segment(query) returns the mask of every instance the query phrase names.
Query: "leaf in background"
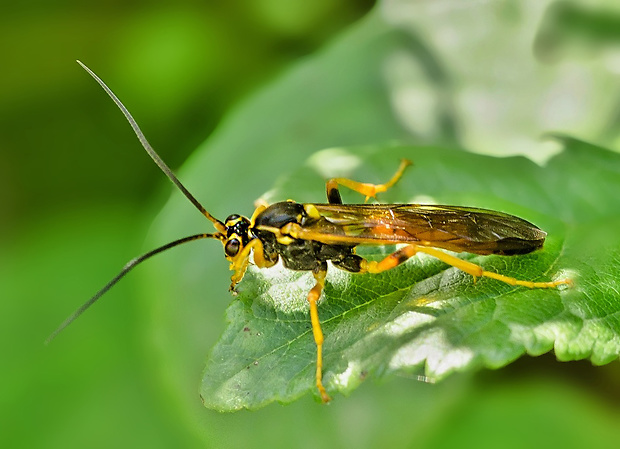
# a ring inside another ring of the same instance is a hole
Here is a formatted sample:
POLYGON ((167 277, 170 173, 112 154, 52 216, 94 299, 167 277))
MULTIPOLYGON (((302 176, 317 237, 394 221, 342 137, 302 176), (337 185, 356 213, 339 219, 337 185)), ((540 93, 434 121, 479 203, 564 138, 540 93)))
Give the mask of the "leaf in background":
POLYGON ((497 2, 455 2, 451 0, 384 0, 381 10, 387 23, 411 35, 409 52, 395 51, 390 54, 386 65, 395 112, 405 127, 438 142, 436 112, 444 111, 447 119, 453 122, 461 147, 487 154, 524 154, 540 162, 550 155, 537 138, 551 130, 565 132, 607 145, 617 146, 619 134, 617 123, 616 102, 620 87, 617 82, 619 69, 612 56, 618 53, 618 3, 611 1, 588 4, 550 0, 503 1, 497 2))
MULTIPOLYGON (((326 338, 324 349, 324 381, 329 392, 349 393, 368 376, 376 378, 390 374, 420 374, 439 380, 452 372, 482 367, 499 368, 524 354, 539 355, 554 349, 559 360, 591 359, 595 363, 608 363, 620 354, 619 285, 613 273, 618 271, 620 239, 615 232, 601 233, 620 218, 620 200, 610 194, 620 188, 620 156, 566 137, 566 151, 543 168, 523 158, 493 158, 437 148, 370 148, 360 160, 366 172, 377 171, 364 177, 355 172, 355 179, 377 182, 388 178, 400 157, 407 156, 416 164, 390 193, 390 201, 409 201, 413 192, 430 195, 439 202, 457 202, 464 205, 485 206, 524 216, 550 232, 544 251, 513 257, 463 255, 486 269, 522 279, 547 280, 570 276, 577 284, 572 288, 537 290, 517 288, 489 279, 478 280, 430 257, 417 257, 400 267, 378 275, 355 275, 331 268, 319 313, 326 338), (588 186, 591 176, 601 179, 597 189, 588 186), (447 189, 453 182, 458 177, 459 193, 447 189), (595 203, 578 194, 587 191, 595 203), (433 191, 422 186, 435 184, 433 191), (597 164, 602 170, 590 171, 597 164)), ((207 406, 221 410, 259 407, 274 400, 288 402, 314 389, 315 349, 305 296, 313 284, 312 275, 278 269, 250 270, 240 287, 240 296, 228 309, 229 326, 209 357, 202 385, 202 398, 207 406)), ((280 199, 311 193, 318 199, 323 186, 320 176, 312 176, 310 164, 289 177, 273 194, 280 199)), ((329 162, 335 151, 311 159, 329 162)), ((363 151, 354 149, 349 156, 357 159, 363 151)))

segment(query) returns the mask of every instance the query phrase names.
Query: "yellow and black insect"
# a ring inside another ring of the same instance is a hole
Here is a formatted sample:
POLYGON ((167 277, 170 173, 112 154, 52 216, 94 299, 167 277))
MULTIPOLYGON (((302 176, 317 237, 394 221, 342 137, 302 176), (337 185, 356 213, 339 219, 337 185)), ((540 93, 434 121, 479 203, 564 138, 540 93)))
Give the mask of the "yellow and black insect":
POLYGON ((489 277, 512 285, 533 288, 551 288, 570 283, 567 279, 545 282, 521 280, 484 270, 479 266, 443 251, 466 252, 483 255, 496 254, 509 256, 529 253, 542 247, 547 233, 527 221, 505 213, 483 209, 453 206, 404 204, 342 204, 338 186, 344 186, 360 193, 368 199, 386 190, 398 181, 410 162, 404 159, 394 176, 385 184, 362 183, 343 178, 333 178, 326 185, 328 203, 299 203, 290 201, 259 205, 250 218, 235 214, 231 215, 223 222, 213 217, 181 183, 150 145, 130 113, 99 77, 79 61, 82 66, 103 88, 123 112, 146 151, 160 168, 206 218, 213 223, 217 232, 196 234, 169 243, 130 261, 121 272, 75 312, 49 337, 48 342, 94 303, 134 267, 154 255, 186 242, 207 238, 219 239, 223 244, 225 255, 233 272, 230 288, 232 292, 244 276, 252 256, 254 265, 260 268, 273 267, 280 259, 287 269, 312 272, 316 282, 308 294, 312 330, 317 349, 316 368, 316 385, 323 402, 331 400, 322 382, 323 363, 322 358, 323 335, 318 314, 318 304, 324 285, 329 261, 335 267, 354 273, 379 273, 397 266, 418 253, 428 254, 475 277, 489 277), (370 261, 356 254, 355 250, 358 245, 387 245, 402 244, 401 248, 379 261, 370 261))

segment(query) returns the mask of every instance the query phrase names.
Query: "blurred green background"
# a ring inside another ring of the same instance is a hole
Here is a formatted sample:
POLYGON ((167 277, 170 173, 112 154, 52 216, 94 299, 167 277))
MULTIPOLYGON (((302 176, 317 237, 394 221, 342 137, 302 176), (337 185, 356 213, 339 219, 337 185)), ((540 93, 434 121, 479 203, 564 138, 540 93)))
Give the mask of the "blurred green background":
MULTIPOLYGON (((143 245, 151 223, 172 190, 167 180, 145 156, 118 110, 73 60, 81 59, 106 81, 133 113, 151 142, 174 170, 210 135, 242 135, 245 128, 262 127, 279 116, 302 114, 309 105, 285 97, 290 111, 264 110, 265 123, 243 123, 243 112, 268 85, 270 96, 303 63, 346 86, 358 84, 377 94, 360 101, 357 109, 372 108, 386 117, 383 136, 332 139, 332 145, 394 140, 453 145, 484 153, 525 154, 540 162, 558 150, 538 141, 543 131, 563 131, 614 149, 619 149, 620 12, 614 2, 511 2, 385 1, 374 7, 373 2, 259 0, 252 2, 139 2, 135 3, 29 2, 2 6, 0 89, 0 322, 3 366, 0 396, 0 441, 4 447, 294 447, 378 447, 524 446, 531 443, 567 447, 605 447, 620 435, 620 371, 617 363, 593 369, 588 362, 556 364, 552 355, 522 359, 500 371, 458 375, 435 386, 402 378, 379 384, 368 382, 351 396, 322 408, 308 396, 293 404, 228 415, 202 409, 197 395, 202 360, 194 360, 196 370, 173 378, 175 358, 157 338, 143 278, 131 275, 105 300, 46 348, 43 339, 78 305, 118 271, 127 260, 156 244, 182 236, 172 233, 143 245), (351 49, 352 68, 337 72, 320 58, 334 49, 342 54, 351 49), (178 383, 195 397, 191 412, 179 397, 178 383), (374 34, 389 37, 365 51, 355 43, 376 42, 374 34)), ((166 277, 200 276, 213 267, 221 281, 209 288, 207 326, 211 341, 201 341, 205 356, 225 326, 227 271, 218 246, 207 246, 206 264, 190 273, 167 270, 166 277)), ((232 212, 251 213, 248 200, 241 204, 238 191, 251 198, 269 189, 275 179, 267 174, 259 185, 230 184, 230 197, 223 190, 195 193, 218 217, 232 212)), ((228 151, 224 167, 236 175, 249 164, 228 151)), ((357 108, 350 114, 329 116, 336 125, 355 123, 357 108)), ((309 147, 329 144, 306 131, 309 147)), ((183 294, 170 299, 170 307, 183 308, 183 294)), ((201 232, 199 216, 187 232, 201 232)), ((200 150, 218 154, 217 142, 200 150)), ((275 173, 281 173, 283 161, 273 161, 275 173)), ((300 165, 306 154, 285 162, 300 165)))

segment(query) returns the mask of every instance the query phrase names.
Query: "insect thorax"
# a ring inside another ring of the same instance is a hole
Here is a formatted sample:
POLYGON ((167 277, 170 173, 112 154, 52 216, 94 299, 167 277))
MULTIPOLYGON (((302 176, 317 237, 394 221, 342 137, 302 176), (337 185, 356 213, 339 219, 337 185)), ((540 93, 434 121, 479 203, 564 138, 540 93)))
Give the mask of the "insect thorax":
POLYGON ((257 216, 252 232, 261 240, 266 259, 273 261, 281 258, 286 268, 299 271, 309 271, 321 267, 328 261, 332 261, 336 266, 351 271, 359 271, 359 257, 354 254, 354 245, 341 245, 327 244, 311 240, 288 238, 285 244, 279 241, 274 233, 263 228, 281 229, 287 223, 296 223, 302 226, 307 225, 317 219, 308 216, 302 204, 288 201, 277 203, 270 206, 257 216))

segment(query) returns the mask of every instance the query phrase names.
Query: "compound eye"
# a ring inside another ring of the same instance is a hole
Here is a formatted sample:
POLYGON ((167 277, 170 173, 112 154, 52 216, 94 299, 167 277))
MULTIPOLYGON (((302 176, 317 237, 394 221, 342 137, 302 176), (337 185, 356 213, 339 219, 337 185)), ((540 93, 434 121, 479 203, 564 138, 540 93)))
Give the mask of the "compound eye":
POLYGON ((241 244, 239 240, 235 238, 234 239, 228 240, 225 245, 224 250, 225 250, 225 254, 229 257, 233 257, 237 255, 240 249, 241 244))

